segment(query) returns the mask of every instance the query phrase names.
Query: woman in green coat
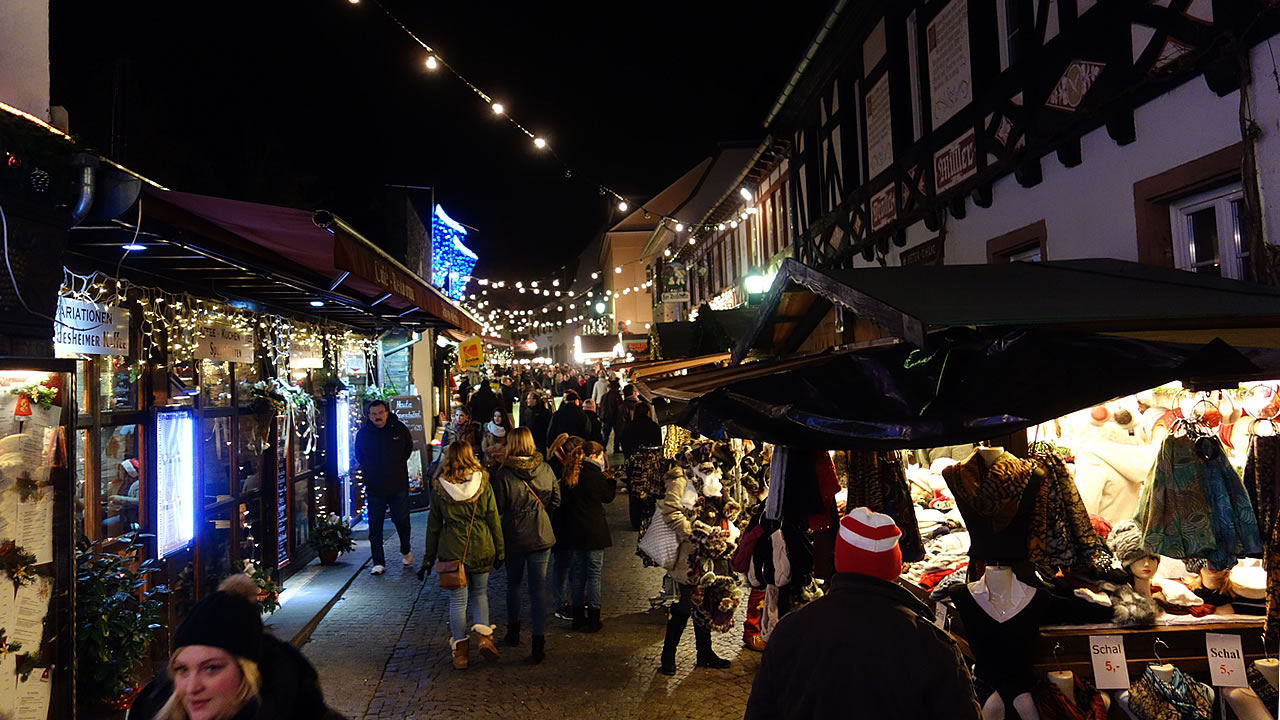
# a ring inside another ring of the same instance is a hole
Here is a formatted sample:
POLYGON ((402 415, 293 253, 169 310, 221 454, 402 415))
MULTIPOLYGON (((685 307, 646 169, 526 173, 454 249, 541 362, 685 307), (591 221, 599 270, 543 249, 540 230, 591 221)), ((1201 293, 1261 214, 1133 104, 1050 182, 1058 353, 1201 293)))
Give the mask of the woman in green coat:
POLYGON ((465 568, 466 588, 449 588, 451 643, 455 669, 465 669, 468 664, 469 647, 468 630, 475 630, 479 652, 488 660, 497 660, 498 652, 492 640, 493 627, 489 623, 487 584, 490 571, 500 566, 504 558, 504 543, 493 489, 469 442, 461 440, 449 445, 441 461, 439 471, 433 482, 433 499, 428 516, 426 545, 420 577, 429 574, 436 560, 460 560, 465 568), (468 606, 471 611, 472 625, 468 628, 466 621, 468 606))

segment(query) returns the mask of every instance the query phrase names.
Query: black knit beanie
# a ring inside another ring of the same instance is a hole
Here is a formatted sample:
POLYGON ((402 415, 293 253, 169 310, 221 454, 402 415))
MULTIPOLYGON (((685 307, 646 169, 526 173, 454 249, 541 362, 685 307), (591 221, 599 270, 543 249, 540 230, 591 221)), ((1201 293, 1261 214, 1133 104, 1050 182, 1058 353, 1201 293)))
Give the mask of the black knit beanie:
POLYGON ((261 620, 259 608, 241 595, 219 590, 199 601, 189 612, 178 627, 174 637, 174 650, 191 645, 202 645, 220 648, 236 656, 257 662, 260 656, 264 630, 261 620))

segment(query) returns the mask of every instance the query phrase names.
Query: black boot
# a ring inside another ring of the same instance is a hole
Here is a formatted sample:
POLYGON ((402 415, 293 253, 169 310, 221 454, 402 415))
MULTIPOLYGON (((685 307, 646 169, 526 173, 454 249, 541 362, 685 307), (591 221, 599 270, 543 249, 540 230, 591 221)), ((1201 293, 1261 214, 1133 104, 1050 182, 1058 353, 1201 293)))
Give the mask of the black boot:
POLYGON ((542 662, 545 657, 545 636, 541 635, 532 635, 532 652, 529 661, 534 664, 542 662))
POLYGON ((578 631, 586 629, 588 624, 587 617, 587 608, 583 606, 573 608, 573 617, 571 625, 571 630, 578 631))
POLYGON ((674 676, 676 672, 675 656, 678 645, 689 619, 689 615, 675 612, 674 611, 669 615, 661 658, 661 664, 658 669, 659 673, 670 676, 674 676))
POLYGON ((596 607, 587 607, 587 619, 584 631, 588 633, 594 633, 600 631, 603 627, 600 617, 601 609, 596 607))
POLYGON ((727 669, 731 664, 729 660, 718 657, 713 650, 710 629, 701 626, 695 622, 694 631, 697 656, 696 666, 718 669, 727 669))
POLYGON ((518 622, 508 623, 508 629, 502 643, 507 646, 518 646, 520 643, 520 638, 521 624, 518 622))

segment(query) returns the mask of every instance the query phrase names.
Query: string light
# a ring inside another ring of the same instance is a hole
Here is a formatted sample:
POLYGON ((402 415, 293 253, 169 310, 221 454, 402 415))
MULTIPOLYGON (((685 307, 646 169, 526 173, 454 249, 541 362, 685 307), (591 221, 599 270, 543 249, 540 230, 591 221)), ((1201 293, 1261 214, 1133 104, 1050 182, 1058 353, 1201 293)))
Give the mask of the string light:
POLYGON ((434 55, 428 55, 425 61, 425 65, 427 69, 433 71, 439 68, 439 64, 434 55))
POLYGON ((492 103, 492 110, 494 114, 498 115, 502 115, 505 109, 503 104, 495 102, 496 103, 492 103))
POLYGON ((535 146, 539 149, 544 149, 547 143, 544 139, 540 137, 536 137, 533 141, 535 146))
POLYGON ((628 204, 624 199, 623 201, 619 201, 618 206, 618 210, 622 212, 626 212, 629 208, 628 204))

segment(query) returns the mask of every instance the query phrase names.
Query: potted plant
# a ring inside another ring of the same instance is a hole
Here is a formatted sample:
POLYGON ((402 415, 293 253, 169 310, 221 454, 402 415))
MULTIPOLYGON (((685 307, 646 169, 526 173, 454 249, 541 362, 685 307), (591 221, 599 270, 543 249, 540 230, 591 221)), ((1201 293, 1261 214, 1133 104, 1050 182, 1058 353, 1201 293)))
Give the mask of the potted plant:
POLYGON ((273 579, 271 570, 258 566, 252 559, 244 559, 244 573, 250 576, 257 584, 259 588, 257 599, 261 613, 265 615, 273 613, 280 606, 279 595, 283 588, 283 584, 273 579))
POLYGON ((124 548, 117 552, 105 551, 101 540, 90 544, 83 536, 77 544, 76 561, 77 566, 75 603, 77 680, 76 687, 77 700, 81 707, 90 708, 96 705, 117 709, 127 708, 141 687, 137 672, 148 656, 162 605, 160 597, 168 591, 164 586, 147 589, 147 575, 159 571, 153 560, 139 561, 139 552, 144 546, 143 538, 149 537, 135 532, 123 536, 124 548))
POLYGON ((356 546, 352 536, 352 527, 346 520, 335 514, 330 514, 317 519, 309 540, 309 545, 318 552, 322 565, 333 565, 340 553, 355 551, 356 546))

